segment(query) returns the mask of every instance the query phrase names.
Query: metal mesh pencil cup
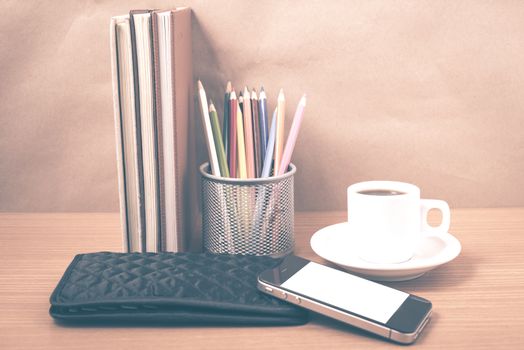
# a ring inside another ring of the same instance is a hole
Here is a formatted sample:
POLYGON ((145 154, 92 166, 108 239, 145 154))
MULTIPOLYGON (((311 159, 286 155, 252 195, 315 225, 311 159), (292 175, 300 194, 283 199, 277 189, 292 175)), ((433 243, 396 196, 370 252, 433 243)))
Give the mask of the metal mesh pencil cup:
POLYGON ((285 174, 276 177, 249 179, 224 178, 211 175, 208 163, 204 163, 200 168, 202 179, 202 191, 203 233, 204 247, 207 252, 248 255, 266 255, 276 257, 280 257, 291 253, 294 248, 294 175, 297 169, 292 163, 285 174))

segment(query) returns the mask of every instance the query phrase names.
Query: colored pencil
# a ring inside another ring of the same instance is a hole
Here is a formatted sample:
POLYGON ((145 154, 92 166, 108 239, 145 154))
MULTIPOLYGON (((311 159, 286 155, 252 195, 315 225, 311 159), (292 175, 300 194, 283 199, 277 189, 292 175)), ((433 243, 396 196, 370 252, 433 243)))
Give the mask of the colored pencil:
POLYGON ((254 154, 254 159, 255 177, 260 177, 261 172, 262 168, 261 147, 261 141, 260 128, 258 108, 258 101, 257 94, 254 88, 251 93, 251 104, 252 120, 253 132, 254 154))
POLYGON ((206 140, 212 174, 216 176, 221 176, 217 157, 216 148, 213 137, 208 109, 206 93, 202 84, 200 80, 198 80, 198 86, 202 119, 206 140))
MULTIPOLYGON (((238 114, 239 109, 242 114, 243 112, 243 92, 244 91, 240 90, 238 96, 238 104, 239 108, 237 108, 237 112, 238 114)), ((237 173, 240 178, 239 162, 238 159, 238 134, 237 137, 237 173)), ((238 132, 238 124, 237 126, 237 134, 238 132)), ((243 126, 243 123, 242 124, 243 126)))
POLYGON ((212 101, 210 100, 209 108, 209 112, 212 130, 216 148, 219 165, 220 171, 222 177, 229 177, 229 171, 227 163, 227 159, 225 153, 224 147, 220 125, 217 112, 215 107, 212 101))
POLYGON ((230 175, 233 179, 237 177, 237 122, 237 111, 238 105, 236 95, 233 89, 230 95, 230 113, 229 136, 229 153, 228 162, 230 175))
POLYGON ((243 114, 243 101, 244 103, 243 92, 241 91, 239 91, 238 102, 240 109, 240 110, 243 114))
POLYGON ((237 141, 238 157, 238 161, 239 179, 246 179, 247 177, 246 157, 244 136, 243 119, 242 112, 239 105, 237 105, 237 113, 236 117, 237 129, 237 141))
POLYGON ((226 87, 226 89, 224 101, 224 111, 222 129, 223 140, 224 144, 224 148, 227 159, 229 159, 228 155, 229 145, 229 135, 230 113, 230 101, 231 87, 231 83, 232 82, 228 81, 226 87))
POLYGON ((260 143, 261 145, 260 150, 261 165, 265 159, 265 154, 267 146, 268 136, 268 122, 267 103, 267 99, 265 91, 262 86, 260 91, 258 103, 259 117, 260 143))
POLYGON ((298 104, 289 133, 284 151, 282 157, 281 164, 277 175, 282 175, 287 171, 296 142, 301 124, 303 119, 305 104, 306 106, 306 95, 303 95, 298 104))
POLYGON ((244 135, 246 155, 247 177, 250 178, 256 178, 255 171, 254 144, 253 135, 253 127, 251 111, 251 104, 250 93, 247 87, 245 87, 243 95, 244 102, 243 105, 244 135))
MULTIPOLYGON (((238 104, 239 108, 237 110, 237 114, 239 110, 242 114, 243 112, 243 100, 244 102, 243 96, 243 92, 244 91, 240 90, 238 96, 238 104)), ((237 139, 237 174, 240 174, 238 158, 238 136, 237 139)), ((238 130, 238 126, 237 124, 237 128, 238 130)), ((243 126, 243 123, 242 124, 243 126)))
POLYGON ((271 166, 273 158, 273 153, 275 144, 276 134, 276 130, 277 112, 278 106, 274 111, 268 140, 267 147, 265 154, 264 164, 261 175, 262 178, 269 177, 270 175, 271 166))
POLYGON ((275 157, 274 172, 274 176, 277 176, 279 168, 280 168, 284 143, 285 114, 285 98, 284 94, 283 89, 281 89, 278 96, 277 104, 278 108, 277 117, 276 136, 275 145, 275 157))

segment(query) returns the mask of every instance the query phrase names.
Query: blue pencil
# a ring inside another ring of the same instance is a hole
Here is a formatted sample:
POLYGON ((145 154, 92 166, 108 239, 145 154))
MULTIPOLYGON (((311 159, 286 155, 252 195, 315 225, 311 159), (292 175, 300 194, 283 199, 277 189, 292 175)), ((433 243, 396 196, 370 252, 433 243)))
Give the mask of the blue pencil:
POLYGON ((261 159, 265 161, 265 156, 267 147, 268 135, 268 124, 267 101, 267 97, 263 87, 261 87, 261 91, 259 97, 259 128, 260 132, 261 150, 261 159))
POLYGON ((226 87, 224 102, 224 108, 223 123, 222 132, 224 145, 225 149, 226 159, 229 159, 229 133, 230 113, 230 97, 232 88, 230 80, 228 81, 226 87))
POLYGON ((267 147, 265 154, 263 169, 261 175, 262 178, 270 176, 270 172, 273 158, 274 149, 276 137, 276 121, 277 109, 275 108, 272 121, 267 147))

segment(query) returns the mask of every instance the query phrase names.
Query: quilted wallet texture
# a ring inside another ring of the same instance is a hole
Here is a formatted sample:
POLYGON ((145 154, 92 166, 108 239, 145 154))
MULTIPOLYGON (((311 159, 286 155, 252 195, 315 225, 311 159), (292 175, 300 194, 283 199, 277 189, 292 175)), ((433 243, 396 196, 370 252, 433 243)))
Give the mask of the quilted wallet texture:
POLYGON ((77 255, 67 269, 51 296, 50 316, 62 321, 125 323, 129 322, 150 323, 191 324, 293 325, 307 322, 306 312, 294 306, 259 292, 256 287, 258 274, 264 270, 274 266, 280 261, 267 257, 220 255, 189 253, 122 253, 100 252, 77 255))

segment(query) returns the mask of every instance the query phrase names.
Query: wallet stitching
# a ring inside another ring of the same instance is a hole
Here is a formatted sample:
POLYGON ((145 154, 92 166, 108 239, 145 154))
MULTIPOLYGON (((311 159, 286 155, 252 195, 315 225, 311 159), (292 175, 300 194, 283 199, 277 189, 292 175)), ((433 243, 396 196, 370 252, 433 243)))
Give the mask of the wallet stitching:
MULTIPOLYGON (((199 271, 195 271, 195 273, 199 275, 202 278, 212 283, 215 282, 208 276, 206 276, 199 271)), ((221 286, 222 290, 226 291, 233 297, 235 297, 235 295, 231 289, 223 286, 221 286)), ((240 284, 245 286, 245 282, 235 277, 230 275, 229 277, 236 281, 240 284)))
MULTIPOLYGON (((179 301, 195 299, 193 298, 179 298, 173 297, 171 299, 167 296, 156 296, 152 295, 144 296, 132 295, 126 299, 120 298, 120 300, 126 300, 126 302, 135 303, 149 303, 149 298, 156 299, 154 298, 165 299, 168 304, 170 300, 174 305, 179 301)), ((119 301, 113 298, 115 297, 109 297, 113 299, 101 298, 95 301, 76 301, 72 300, 69 302, 63 302, 61 306, 96 305, 102 303, 114 303, 119 301)), ((77 257, 82 257, 83 255, 75 257, 75 258, 68 268, 59 284, 61 293, 68 281, 72 285, 77 284, 74 282, 70 282, 69 278, 78 262, 77 257)), ((97 260, 98 263, 103 264, 105 269, 118 267, 123 272, 131 273, 133 275, 134 279, 146 276, 156 271, 149 272, 147 275, 140 276, 134 273, 123 269, 114 264, 111 264, 105 260, 97 260)), ((124 283, 117 280, 110 279, 100 274, 98 277, 110 283, 114 284, 131 294, 135 291, 129 289, 124 283)), ((181 279, 177 279, 176 282, 193 288, 198 291, 198 289, 188 283, 188 282, 181 279)), ((57 301, 55 297, 53 300, 57 301)))
MULTIPOLYGON (((175 298, 160 296, 159 299, 155 300, 157 304, 163 304, 167 305, 188 307, 195 306, 210 307, 215 310, 227 310, 236 309, 236 311, 253 312, 257 312, 267 314, 271 314, 280 311, 291 312, 290 308, 283 305, 273 304, 269 304, 264 306, 260 305, 251 305, 249 304, 220 301, 220 305, 212 304, 217 301, 181 297, 175 298), (268 307, 272 310, 264 310, 264 307, 268 307)), ((52 297, 52 300, 56 300, 59 295, 61 294, 66 283, 70 280, 70 276, 73 270, 84 255, 85 254, 77 255, 66 271, 55 292, 52 297)), ((95 301, 87 301, 72 303, 63 303, 58 306, 77 306, 98 305, 108 303, 116 304, 124 302, 121 298, 119 303, 116 299, 109 299, 103 300, 99 299, 95 301)), ((140 304, 151 304, 152 300, 156 296, 151 295, 140 297, 134 296, 125 302, 140 304)), ((210 277, 202 275, 200 271, 194 271, 201 277, 205 278, 207 281, 214 282, 210 277)), ((108 263, 102 259, 95 261, 109 267, 115 266, 108 263)), ((239 280, 236 276, 230 275, 228 276, 242 285, 245 285, 242 280, 239 280)), ((232 265, 227 261, 219 261, 227 266, 232 265)), ((251 272, 239 267, 233 266, 237 269, 247 272, 251 272)), ((104 253, 104 255, 110 255, 114 256, 116 253, 104 253)), ((105 280, 111 283, 115 282, 104 277, 105 280)), ((119 281, 117 284, 127 290, 119 281)), ((222 287, 222 290, 229 292, 229 290, 222 287)), ((179 282, 188 283, 182 280, 176 280, 179 282)), ((199 265, 206 265, 205 261, 199 265)), ((117 253, 116 256, 122 256, 117 253)), ((126 272, 124 269, 122 272, 126 272)))
MULTIPOLYGON (((73 262, 68 269, 64 275, 64 281, 61 281, 60 292, 62 291, 68 281, 73 269, 77 265, 78 261, 73 261, 73 262)), ((113 280, 106 277, 102 275, 97 276, 110 283, 114 284, 132 294, 134 290, 131 290, 123 283, 117 280, 113 280)), ((124 270, 119 267, 120 272, 125 272, 129 273, 133 275, 133 280, 139 278, 144 277, 156 271, 149 272, 142 276, 136 274, 136 273, 124 270)), ((119 265, 112 265, 104 260, 98 260, 95 262, 101 263, 106 268, 114 268, 119 265)), ((198 275, 202 278, 209 282, 214 283, 213 279, 212 279, 198 271, 193 272, 198 275)), ((135 296, 130 296, 129 301, 135 300, 140 303, 140 298, 149 297, 155 297, 154 295, 146 296, 135 296)), ((198 288, 195 288, 187 282, 182 279, 177 279, 176 282, 184 284, 198 291, 198 288)), ((229 277, 240 284, 245 285, 243 281, 234 276, 230 275, 229 277)), ((222 285, 221 289, 227 291, 230 295, 234 297, 235 295, 229 288, 225 289, 222 285)), ((177 300, 190 299, 195 299, 193 298, 177 298, 177 300)), ((160 298, 168 298, 170 297, 160 296, 160 298)), ((85 302, 79 302, 79 304, 84 304, 85 302)), ((112 299, 105 299, 110 301, 112 299)), ((77 284, 72 282, 71 284, 77 284)))
POLYGON ((51 298, 51 303, 56 302, 57 302, 60 295, 74 269, 78 263, 84 255, 85 254, 80 254, 76 255, 71 263, 66 270, 63 276, 60 280, 56 288, 52 294, 50 300, 51 298))

